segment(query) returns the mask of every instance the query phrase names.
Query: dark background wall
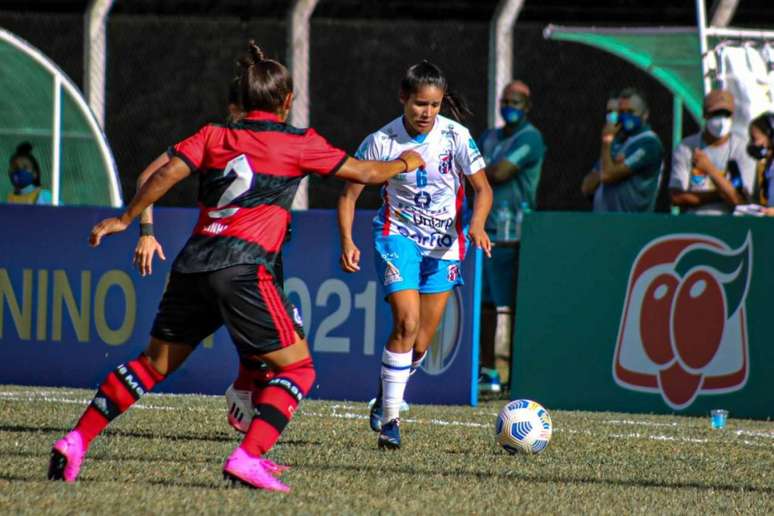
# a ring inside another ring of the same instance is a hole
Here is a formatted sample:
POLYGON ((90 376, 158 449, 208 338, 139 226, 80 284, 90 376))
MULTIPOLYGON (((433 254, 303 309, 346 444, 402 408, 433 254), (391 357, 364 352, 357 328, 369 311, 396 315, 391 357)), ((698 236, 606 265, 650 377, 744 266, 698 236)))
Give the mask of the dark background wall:
MULTIPOLYGON (((255 38, 271 56, 284 61, 286 43, 285 2, 234 0, 220 2, 144 0, 118 1, 109 20, 106 131, 119 167, 125 198, 133 196, 135 179, 143 167, 172 144, 190 134, 207 121, 223 120, 229 78, 248 38, 255 38)), ((467 99, 475 115, 465 123, 476 136, 486 127, 488 28, 496 0, 432 2, 321 0, 312 20, 311 59, 311 124, 334 143, 352 153, 363 138, 401 113, 396 91, 406 67, 426 57, 446 70, 451 86, 467 99)), ((632 84, 643 91, 651 104, 653 126, 667 148, 671 148, 672 99, 666 90, 643 72, 603 52, 576 44, 545 41, 541 32, 546 23, 627 23, 632 25, 693 24, 693 1, 676 7, 666 2, 586 2, 581 13, 576 3, 551 0, 526 2, 514 39, 514 75, 529 84, 533 92, 532 122, 543 132, 548 148, 538 199, 540 209, 585 210, 591 205, 579 192, 580 181, 597 156, 605 100, 609 92, 632 84)), ((57 2, 36 2, 34 11, 7 0, 0 8, 0 26, 20 35, 47 54, 80 86, 83 74, 83 2, 64 0, 57 2)), ((311 207, 333 207, 341 184, 336 180, 313 179, 310 195, 311 207)), ((164 199, 164 204, 193 205, 197 187, 193 180, 180 185, 164 199)), ((760 27, 774 17, 769 10, 754 11, 756 2, 743 1, 735 21, 758 14, 760 27)), ((365 193, 360 206, 373 207, 379 202, 375 191, 365 193)), ((686 114, 686 133, 697 129, 686 114)))

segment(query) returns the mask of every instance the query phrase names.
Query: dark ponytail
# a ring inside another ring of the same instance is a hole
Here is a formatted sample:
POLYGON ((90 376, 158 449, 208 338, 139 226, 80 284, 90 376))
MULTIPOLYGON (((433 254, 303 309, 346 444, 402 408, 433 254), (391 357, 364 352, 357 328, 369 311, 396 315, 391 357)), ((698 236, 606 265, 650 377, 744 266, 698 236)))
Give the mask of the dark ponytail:
POLYGON ((465 101, 461 96, 449 90, 447 79, 439 67, 427 60, 424 60, 419 63, 409 67, 404 77, 401 82, 400 89, 401 95, 407 98, 412 94, 416 94, 423 86, 434 86, 444 92, 444 100, 441 113, 451 116, 459 122, 472 115, 472 114, 465 101))
POLYGON ((40 169, 38 162, 32 153, 33 146, 28 142, 23 142, 17 146, 16 151, 11 157, 9 161, 11 163, 18 158, 24 158, 30 161, 34 169, 34 176, 33 184, 38 187, 41 186, 40 169))
POLYGON ((263 52, 253 39, 248 42, 248 53, 237 62, 240 68, 240 104, 245 112, 257 110, 271 112, 277 112, 282 106, 286 96, 293 91, 292 77, 285 66, 274 60, 265 58, 263 52))

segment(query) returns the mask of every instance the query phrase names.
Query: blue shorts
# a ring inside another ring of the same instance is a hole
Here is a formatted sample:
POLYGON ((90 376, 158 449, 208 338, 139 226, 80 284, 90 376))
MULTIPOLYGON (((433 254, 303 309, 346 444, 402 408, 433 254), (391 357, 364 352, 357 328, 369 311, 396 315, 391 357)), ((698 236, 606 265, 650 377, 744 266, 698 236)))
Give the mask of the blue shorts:
POLYGON ((518 276, 518 249, 511 247, 493 247, 491 258, 483 258, 483 274, 482 303, 499 306, 515 307, 516 291, 518 276))
POLYGON ((387 236, 375 235, 374 242, 376 271, 384 289, 385 297, 402 290, 417 290, 422 294, 428 294, 446 292, 463 283, 461 271, 461 262, 457 260, 444 260, 423 256, 419 247, 412 239, 399 235, 393 235, 387 236))

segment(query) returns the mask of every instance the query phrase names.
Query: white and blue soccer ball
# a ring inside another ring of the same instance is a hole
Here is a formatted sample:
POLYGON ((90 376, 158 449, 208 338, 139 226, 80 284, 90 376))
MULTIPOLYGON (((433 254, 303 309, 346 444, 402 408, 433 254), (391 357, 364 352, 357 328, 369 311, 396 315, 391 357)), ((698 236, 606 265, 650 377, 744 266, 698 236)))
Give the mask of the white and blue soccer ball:
POLYGON ((522 399, 512 401, 503 407, 498 416, 496 424, 496 440, 505 450, 512 454, 519 453, 535 454, 543 451, 549 444, 552 433, 552 422, 548 411, 538 403, 530 400, 522 399))

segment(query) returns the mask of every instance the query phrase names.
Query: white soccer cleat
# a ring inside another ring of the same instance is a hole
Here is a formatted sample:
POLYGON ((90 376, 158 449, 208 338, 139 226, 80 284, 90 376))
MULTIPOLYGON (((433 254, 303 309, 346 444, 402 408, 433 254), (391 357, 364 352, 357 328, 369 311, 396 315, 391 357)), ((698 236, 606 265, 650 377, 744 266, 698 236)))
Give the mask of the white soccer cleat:
POLYGON ((228 408, 228 423, 236 430, 242 433, 246 433, 249 428, 253 418, 253 412, 252 393, 248 390, 239 390, 235 389, 232 383, 225 392, 225 396, 228 408))

